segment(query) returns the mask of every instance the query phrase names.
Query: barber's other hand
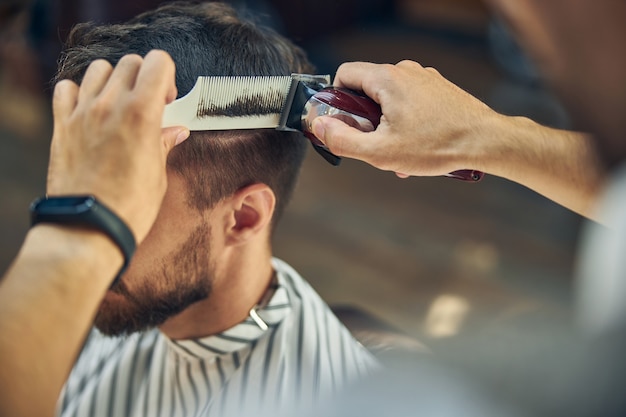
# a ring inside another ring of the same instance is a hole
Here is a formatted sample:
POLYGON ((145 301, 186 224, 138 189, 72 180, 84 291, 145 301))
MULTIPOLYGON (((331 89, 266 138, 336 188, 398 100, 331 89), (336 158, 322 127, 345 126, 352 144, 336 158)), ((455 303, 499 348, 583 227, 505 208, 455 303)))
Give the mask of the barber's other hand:
POLYGON ((175 63, 165 51, 150 51, 143 59, 137 55, 125 55, 114 68, 104 60, 93 61, 87 70, 80 87, 70 80, 62 80, 56 86, 53 99, 54 127, 47 183, 47 195, 64 195, 93 194, 117 214, 129 225, 138 243, 144 239, 156 218, 167 186, 166 171, 166 160, 169 150, 189 136, 189 131, 182 127, 161 128, 161 120, 165 105, 176 98, 175 63))
POLYGON ((363 92, 381 105, 383 115, 379 127, 373 132, 363 133, 332 117, 318 117, 313 124, 313 132, 335 154, 362 160, 380 169, 394 171, 401 177, 443 175, 456 170, 465 169, 485 170, 485 139, 480 135, 485 122, 500 116, 487 106, 443 77, 434 68, 425 68, 413 61, 403 61, 395 65, 358 62, 342 64, 337 71, 334 84, 363 92))

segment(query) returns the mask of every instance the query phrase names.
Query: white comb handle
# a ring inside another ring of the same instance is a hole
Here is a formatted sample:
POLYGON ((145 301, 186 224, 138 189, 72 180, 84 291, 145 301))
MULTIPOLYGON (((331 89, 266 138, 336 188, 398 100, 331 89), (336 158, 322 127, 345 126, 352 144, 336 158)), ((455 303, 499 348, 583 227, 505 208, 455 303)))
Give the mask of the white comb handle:
POLYGON ((208 76, 198 78, 190 93, 166 106, 161 127, 178 126, 184 126, 193 131, 271 128, 276 128, 280 120, 280 114, 284 108, 291 83, 291 76, 208 76))
POLYGON ((190 92, 183 97, 165 106, 162 122, 162 127, 181 126, 191 128, 196 117, 198 103, 201 91, 200 82, 196 82, 196 83, 190 92))

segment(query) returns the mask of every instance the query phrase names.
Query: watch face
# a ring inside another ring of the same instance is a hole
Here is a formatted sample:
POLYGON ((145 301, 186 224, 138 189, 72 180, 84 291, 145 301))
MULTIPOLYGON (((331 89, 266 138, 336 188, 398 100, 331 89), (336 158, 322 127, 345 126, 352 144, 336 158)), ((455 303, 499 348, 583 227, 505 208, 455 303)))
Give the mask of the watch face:
POLYGON ((33 208, 39 212, 56 213, 66 213, 70 212, 79 213, 87 211, 95 204, 95 198, 91 196, 65 196, 63 197, 52 197, 40 200, 36 202, 33 208))

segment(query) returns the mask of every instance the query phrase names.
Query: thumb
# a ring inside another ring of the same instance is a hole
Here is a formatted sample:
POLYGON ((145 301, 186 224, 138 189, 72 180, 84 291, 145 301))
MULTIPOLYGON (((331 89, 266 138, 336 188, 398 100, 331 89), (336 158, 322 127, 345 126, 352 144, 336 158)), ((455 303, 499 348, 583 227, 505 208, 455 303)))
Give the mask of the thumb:
POLYGON ((183 142, 190 136, 190 132, 188 128, 181 126, 173 126, 171 127, 163 128, 161 137, 162 141, 167 153, 177 145, 183 142))
POLYGON ((327 116, 320 116, 315 119, 312 124, 312 130, 314 135, 333 153, 339 156, 349 157, 363 160, 367 159, 369 147, 371 140, 370 136, 371 132, 367 133, 361 131, 348 125, 340 120, 327 116))

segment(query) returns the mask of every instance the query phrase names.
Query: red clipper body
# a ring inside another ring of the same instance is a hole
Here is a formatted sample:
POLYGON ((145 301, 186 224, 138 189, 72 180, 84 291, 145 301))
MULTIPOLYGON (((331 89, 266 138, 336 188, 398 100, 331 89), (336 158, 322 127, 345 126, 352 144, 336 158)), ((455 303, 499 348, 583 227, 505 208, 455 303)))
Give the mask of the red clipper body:
MULTIPOLYGON (((348 89, 330 86, 322 89, 314 93, 306 102, 302 111, 302 130, 315 146, 321 148, 330 153, 328 149, 313 135, 311 127, 312 122, 315 118, 323 115, 337 118, 349 125, 364 132, 374 131, 379 124, 382 114, 380 106, 374 101, 368 97, 348 89)), ((445 175, 448 177, 471 182, 476 182, 482 179, 485 173, 474 170, 458 170, 445 175)))

